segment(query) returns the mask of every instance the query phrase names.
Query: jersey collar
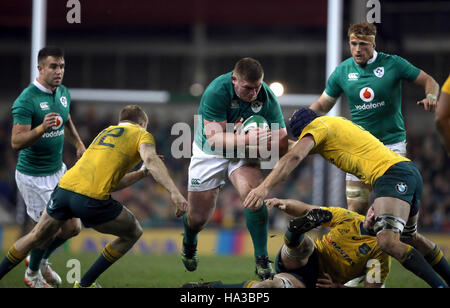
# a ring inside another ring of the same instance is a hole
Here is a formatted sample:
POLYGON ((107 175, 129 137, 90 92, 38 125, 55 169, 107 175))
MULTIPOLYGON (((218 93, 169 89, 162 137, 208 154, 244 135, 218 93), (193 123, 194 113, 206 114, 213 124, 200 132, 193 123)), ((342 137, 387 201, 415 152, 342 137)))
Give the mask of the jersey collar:
POLYGON ((127 122, 120 122, 119 121, 118 126, 133 125, 138 125, 138 124, 127 122))
MULTIPOLYGON (((375 49, 372 57, 372 58, 368 60, 365 66, 366 66, 375 62, 377 58, 378 54, 376 50, 375 49)), ((353 58, 353 62, 358 66, 360 66, 360 65, 356 63, 354 59, 353 58)))
POLYGON ((371 64, 375 62, 377 58, 378 53, 376 52, 378 51, 374 50, 373 56, 372 58, 368 60, 367 64, 371 64))
POLYGON ((50 94, 53 94, 53 92, 45 87, 41 84, 41 82, 40 84, 36 78, 33 82, 33 83, 37 88, 43 92, 50 94))

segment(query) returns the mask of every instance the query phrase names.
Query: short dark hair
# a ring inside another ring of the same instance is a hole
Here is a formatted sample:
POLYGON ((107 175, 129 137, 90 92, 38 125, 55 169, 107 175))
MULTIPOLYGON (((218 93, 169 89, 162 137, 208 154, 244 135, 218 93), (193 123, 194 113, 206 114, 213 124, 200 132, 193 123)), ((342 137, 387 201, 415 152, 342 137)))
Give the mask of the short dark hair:
POLYGON ((234 73, 239 76, 239 78, 249 82, 257 82, 263 77, 264 73, 262 66, 259 61, 249 57, 247 57, 239 60, 235 65, 234 69, 234 73))
POLYGON ((48 57, 51 56, 57 58, 63 58, 64 56, 64 52, 61 48, 53 46, 47 46, 39 50, 38 57, 38 63, 42 62, 43 61, 48 57))
POLYGON ((144 110, 140 107, 136 105, 128 105, 123 108, 120 113, 119 118, 119 122, 123 121, 127 121, 139 124, 148 122, 148 117, 144 110))
POLYGON ((348 36, 349 38, 351 34, 355 34, 359 36, 367 36, 371 35, 376 36, 377 32, 377 29, 375 25, 371 23, 365 22, 361 22, 359 23, 353 24, 349 26, 348 32, 348 36))

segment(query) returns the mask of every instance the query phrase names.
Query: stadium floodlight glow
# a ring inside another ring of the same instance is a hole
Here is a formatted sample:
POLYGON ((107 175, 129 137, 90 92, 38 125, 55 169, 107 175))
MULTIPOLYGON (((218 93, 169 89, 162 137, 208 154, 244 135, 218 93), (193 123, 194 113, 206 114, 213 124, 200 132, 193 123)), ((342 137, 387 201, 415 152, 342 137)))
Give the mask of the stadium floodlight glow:
POLYGON ((204 89, 204 87, 202 84, 198 83, 195 83, 190 86, 190 90, 189 90, 191 95, 194 96, 199 96, 203 93, 204 89))
POLYGON ((284 85, 279 82, 274 82, 270 84, 270 88, 277 97, 279 97, 283 95, 284 93, 284 85))

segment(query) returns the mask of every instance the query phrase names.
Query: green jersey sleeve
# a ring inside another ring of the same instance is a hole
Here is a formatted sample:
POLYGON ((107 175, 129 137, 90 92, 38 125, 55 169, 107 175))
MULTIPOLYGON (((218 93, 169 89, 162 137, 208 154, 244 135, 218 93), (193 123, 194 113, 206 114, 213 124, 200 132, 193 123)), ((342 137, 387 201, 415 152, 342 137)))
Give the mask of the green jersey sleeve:
POLYGON ((204 120, 221 122, 227 120, 227 100, 227 95, 223 93, 216 91, 206 91, 202 97, 201 102, 202 111, 201 116, 202 114, 204 120))
POLYGON ((14 126, 15 124, 26 125, 31 125, 32 123, 33 105, 19 98, 14 103, 12 107, 13 122, 14 126))
POLYGON ((411 64, 410 62, 403 58, 395 55, 393 58, 396 63, 395 67, 398 69, 399 78, 412 82, 416 80, 420 72, 420 69, 411 64))
POLYGON ((331 97, 336 98, 340 96, 343 91, 339 83, 339 67, 337 67, 330 76, 327 82, 327 87, 326 85, 325 93, 331 97))

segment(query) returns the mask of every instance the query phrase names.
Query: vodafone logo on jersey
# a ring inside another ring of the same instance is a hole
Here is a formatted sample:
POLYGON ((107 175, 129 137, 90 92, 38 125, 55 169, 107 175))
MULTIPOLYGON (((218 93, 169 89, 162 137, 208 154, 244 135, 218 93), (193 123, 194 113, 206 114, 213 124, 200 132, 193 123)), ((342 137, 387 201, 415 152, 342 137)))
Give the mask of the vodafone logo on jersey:
POLYGON ((360 97, 362 101, 366 102, 370 102, 374 99, 375 95, 373 90, 369 87, 364 87, 360 92, 360 97))
POLYGON ((57 129, 61 128, 62 124, 63 124, 63 120, 61 116, 59 114, 56 118, 56 125, 51 127, 53 128, 51 129, 55 130, 59 130, 57 129))

